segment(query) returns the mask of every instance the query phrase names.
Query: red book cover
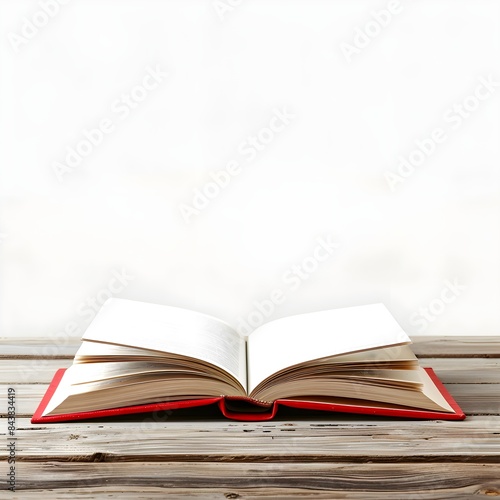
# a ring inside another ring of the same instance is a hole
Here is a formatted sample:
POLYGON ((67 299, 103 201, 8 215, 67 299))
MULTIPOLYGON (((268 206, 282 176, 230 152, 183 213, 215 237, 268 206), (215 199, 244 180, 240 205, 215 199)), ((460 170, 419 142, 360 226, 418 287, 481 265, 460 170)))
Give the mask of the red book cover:
POLYGON ((53 395, 66 369, 59 369, 54 377, 31 420, 32 424, 39 423, 65 422, 134 414, 198 407, 217 404, 222 414, 229 419, 244 421, 262 421, 274 419, 280 406, 311 410, 318 410, 336 413, 345 413, 394 417, 403 417, 419 419, 454 420, 464 420, 466 416, 430 367, 425 369, 443 396, 453 409, 454 413, 441 412, 408 408, 374 407, 361 401, 355 404, 345 404, 286 399, 278 399, 268 408, 264 408, 255 405, 255 411, 236 411, 232 402, 249 401, 249 398, 227 397, 223 396, 192 400, 183 400, 148 404, 76 413, 48 416, 42 416, 43 412, 53 395))

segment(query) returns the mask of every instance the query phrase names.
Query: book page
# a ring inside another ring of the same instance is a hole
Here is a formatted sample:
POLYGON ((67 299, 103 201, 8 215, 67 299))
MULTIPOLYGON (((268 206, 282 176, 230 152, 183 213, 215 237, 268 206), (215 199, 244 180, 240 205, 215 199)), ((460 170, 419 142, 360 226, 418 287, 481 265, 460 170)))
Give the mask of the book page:
POLYGON ((245 340, 232 328, 222 321, 201 313, 174 307, 146 303, 123 299, 113 298, 107 300, 83 335, 83 340, 102 342, 158 351, 169 352, 202 360, 223 369, 233 375, 246 389, 246 349, 245 340))
POLYGON ((410 343, 410 339, 402 329, 383 304, 373 304, 297 315, 276 320, 263 325, 250 334, 247 340, 248 347, 248 392, 251 393, 256 386, 270 375, 293 365, 322 358, 372 349, 410 343))

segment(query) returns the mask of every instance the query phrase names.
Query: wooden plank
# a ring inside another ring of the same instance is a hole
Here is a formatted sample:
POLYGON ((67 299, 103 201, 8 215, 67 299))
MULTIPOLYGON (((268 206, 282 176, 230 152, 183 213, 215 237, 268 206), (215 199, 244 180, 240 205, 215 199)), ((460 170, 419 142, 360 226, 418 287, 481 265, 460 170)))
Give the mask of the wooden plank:
MULTIPOLYGON (((447 389, 467 415, 500 415, 500 384, 493 384, 447 384, 447 389)), ((17 411, 19 416, 31 416, 34 412, 47 388, 47 384, 0 384, 0 395, 7 395, 7 387, 15 387, 17 396, 17 411)), ((6 411, 5 406, 0 407, 0 417, 5 416, 6 411)))
MULTIPOLYGON (((0 397, 2 401, 6 401, 8 392, 8 388, 15 388, 16 399, 15 402, 17 416, 22 417, 31 416, 38 406, 47 388, 47 384, 0 384, 0 397)), ((6 417, 6 406, 4 403, 0 410, 0 417, 6 417)))
MULTIPOLYGON (((100 498, 125 500, 184 499, 222 500, 229 499, 247 500, 251 499, 266 500, 302 499, 321 500, 342 500, 346 499, 365 500, 387 500, 388 496, 395 492, 366 492, 343 490, 312 491, 304 488, 219 488, 198 488, 194 490, 190 488, 180 489, 174 488, 164 489, 154 489, 146 485, 123 489, 119 487, 90 488, 86 491, 71 489, 57 490, 57 496, 54 496, 54 491, 50 490, 46 491, 28 492, 23 491, 21 496, 15 495, 9 498, 16 500, 37 500, 42 499, 55 500, 91 499, 100 498)), ((440 500, 481 498, 474 495, 499 495, 497 488, 487 485, 483 488, 480 484, 476 487, 472 486, 465 488, 445 488, 441 491, 427 491, 409 490, 405 492, 399 492, 403 498, 410 500, 440 500)))
POLYGON ((76 342, 73 340, 65 341, 64 339, 59 343, 55 341, 50 343, 45 339, 37 341, 33 339, 20 339, 7 339, 0 340, 0 359, 22 359, 39 358, 46 359, 48 358, 73 359, 77 350, 81 346, 81 341, 76 342))
POLYGON ((452 396, 457 402, 464 412, 469 415, 485 415, 489 414, 500 415, 500 384, 448 384, 446 387, 452 396))
POLYGON ((435 336, 412 336, 412 343, 411 347, 413 351, 418 357, 477 357, 496 358, 500 357, 500 337, 498 336, 435 336))
MULTIPOLYGON (((90 462, 163 461, 231 461, 294 462, 299 460, 320 462, 351 461, 389 462, 408 461, 428 463, 434 461, 500 462, 500 417, 471 417, 464 421, 416 421, 375 418, 352 418, 338 415, 327 421, 309 420, 302 421, 238 422, 224 420, 204 421, 172 421, 167 416, 155 420, 124 419, 120 421, 78 422, 67 424, 30 424, 27 419, 17 419, 17 462, 54 460, 90 462)), ((7 447, 1 447, 0 457, 7 457, 7 447)), ((5 429, 0 437, 6 443, 5 429)))
POLYGON ((24 336, 0 336, 0 348, 4 345, 18 345, 37 346, 56 345, 54 344, 63 345, 72 345, 76 346, 81 344, 81 337, 75 336, 56 335, 52 336, 31 336, 28 335, 24 336))
MULTIPOLYGON (((500 357, 500 336, 422 336, 414 335, 412 339, 412 349, 418 356, 425 357, 483 357, 496 358, 500 357)), ((80 338, 68 338, 56 339, 49 341, 44 337, 5 337, 0 339, 0 357, 57 357, 73 357, 81 342, 80 338)))
POLYGON ((465 383, 485 384, 486 383, 500 383, 500 358, 420 358, 419 361, 422 366, 428 367, 432 367, 442 382, 446 384, 465 383))
POLYGON ((72 359, 2 359, 0 362, 0 384, 12 384, 15 380, 15 384, 43 384, 48 385, 52 379, 57 369, 70 367, 72 363, 72 359))
POLYGON ((18 497, 23 499, 48 498, 118 498, 122 499, 171 498, 263 499, 286 498, 338 499, 351 498, 386 499, 388 494, 402 498, 424 499, 439 498, 470 498, 476 495, 491 496, 500 494, 500 464, 446 463, 433 464, 417 463, 366 464, 352 463, 240 463, 234 462, 212 463, 203 462, 185 463, 174 462, 152 463, 95 463, 49 462, 45 463, 19 463, 18 497))

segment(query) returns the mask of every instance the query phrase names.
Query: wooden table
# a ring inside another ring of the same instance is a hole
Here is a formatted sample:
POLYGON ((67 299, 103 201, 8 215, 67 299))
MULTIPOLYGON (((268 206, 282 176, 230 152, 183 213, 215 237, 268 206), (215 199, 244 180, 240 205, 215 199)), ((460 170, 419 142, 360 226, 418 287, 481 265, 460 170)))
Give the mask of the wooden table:
POLYGON ((69 366, 80 341, 65 339, 65 345, 47 344, 35 339, 0 339, 1 448, 2 464, 0 498, 37 499, 99 498, 114 499, 199 498, 222 499, 273 498, 339 499, 345 498, 380 499, 392 498, 423 499, 489 498, 500 495, 500 337, 457 337, 439 338, 415 338, 413 348, 424 366, 432 366, 468 416, 463 422, 424 421, 325 414, 285 414, 275 421, 258 423, 235 422, 208 415, 204 421, 192 414, 158 415, 155 419, 136 418, 79 423, 31 425, 30 418, 56 369, 69 366), (16 393, 15 468, 16 493, 7 491, 7 458, 11 439, 6 433, 8 387, 14 388, 16 393))

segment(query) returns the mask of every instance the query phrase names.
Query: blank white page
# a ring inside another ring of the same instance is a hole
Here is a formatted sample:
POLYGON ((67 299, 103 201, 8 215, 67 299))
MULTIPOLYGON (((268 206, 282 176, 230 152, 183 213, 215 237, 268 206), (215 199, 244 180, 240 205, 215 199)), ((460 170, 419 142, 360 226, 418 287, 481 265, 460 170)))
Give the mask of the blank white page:
POLYGON ((296 364, 320 358, 377 348, 410 343, 410 339, 383 304, 373 304, 297 315, 272 321, 256 329, 248 338, 248 389, 249 393, 263 380, 275 372, 296 364))
POLYGON ((99 341, 128 346, 174 353, 200 359, 218 366, 232 374, 246 389, 246 351, 245 340, 232 328, 222 321, 204 314, 180 308, 146 303, 123 299, 111 298, 106 301, 84 334, 83 340, 99 341))

